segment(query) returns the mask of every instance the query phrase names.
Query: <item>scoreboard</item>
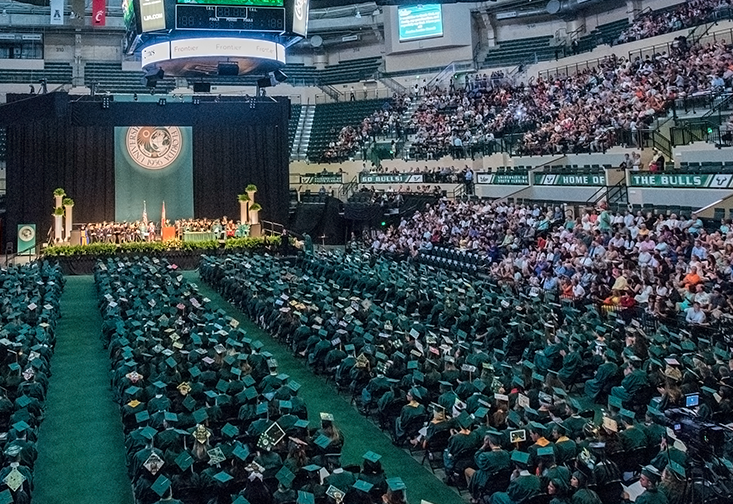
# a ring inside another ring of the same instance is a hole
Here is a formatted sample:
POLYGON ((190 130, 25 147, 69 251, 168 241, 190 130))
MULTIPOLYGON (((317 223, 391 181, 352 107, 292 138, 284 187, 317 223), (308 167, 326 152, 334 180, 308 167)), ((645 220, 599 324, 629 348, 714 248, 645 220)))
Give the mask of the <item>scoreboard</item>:
POLYGON ((285 50, 306 35, 307 28, 309 0, 122 0, 127 30, 124 41, 124 49, 127 55, 139 54, 143 69, 152 75, 158 75, 161 70, 168 76, 235 75, 270 72, 285 66, 285 50))
POLYGON ((235 5, 219 5, 188 4, 184 5, 176 5, 175 30, 248 31, 281 33, 285 31, 286 21, 285 9, 281 7, 247 7, 235 5))

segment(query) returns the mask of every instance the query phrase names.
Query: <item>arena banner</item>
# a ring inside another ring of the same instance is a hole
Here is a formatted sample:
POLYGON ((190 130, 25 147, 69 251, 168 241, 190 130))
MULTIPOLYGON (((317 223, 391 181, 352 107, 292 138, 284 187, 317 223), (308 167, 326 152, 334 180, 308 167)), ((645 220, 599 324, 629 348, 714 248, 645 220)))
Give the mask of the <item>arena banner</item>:
POLYGON ((630 186, 635 187, 664 188, 702 188, 723 189, 733 187, 733 174, 678 174, 672 175, 644 173, 630 173, 630 186))
POLYGON ((300 184, 313 184, 326 185, 341 184, 343 183, 342 174, 333 174, 330 173, 328 174, 300 175, 300 184))
POLYGON ((529 185, 529 178, 528 174, 499 174, 479 173, 477 176, 477 184, 496 185, 529 185))
POLYGON ((115 221, 141 221, 144 207, 146 205, 149 219, 156 222, 160 221, 164 202, 167 216, 171 220, 194 217, 193 199, 193 164, 191 127, 155 126, 135 127, 115 127, 115 221))
POLYGON ((64 0, 50 0, 50 25, 64 25, 64 0))
POLYGON ((559 186, 606 186, 606 181, 605 174, 554 174, 536 173, 534 176, 534 185, 559 186))
POLYGON ((393 184, 416 183, 423 183, 423 174, 411 174, 407 173, 401 174, 377 174, 367 173, 365 174, 359 174, 359 183, 366 184, 393 184))

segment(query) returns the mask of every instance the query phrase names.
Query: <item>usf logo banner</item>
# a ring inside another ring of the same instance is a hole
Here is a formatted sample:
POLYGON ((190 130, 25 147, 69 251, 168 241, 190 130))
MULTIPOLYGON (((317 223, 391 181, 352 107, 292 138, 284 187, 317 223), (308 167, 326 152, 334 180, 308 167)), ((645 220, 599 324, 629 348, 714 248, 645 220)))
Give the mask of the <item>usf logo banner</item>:
POLYGON ((193 201, 193 173, 192 136, 190 127, 158 126, 146 126, 142 127, 115 127, 115 221, 141 221, 144 202, 149 210, 148 218, 159 223, 162 213, 162 205, 165 204, 167 217, 171 219, 192 218, 194 214, 193 201))
POLYGON ((477 184, 498 185, 529 185, 529 174, 495 174, 481 173, 477 175, 477 184))
POLYGON ((653 174, 638 174, 632 173, 630 176, 630 186, 637 187, 664 188, 700 188, 723 189, 730 188, 733 184, 733 174, 679 174, 675 175, 653 174))
POLYGON ((317 174, 313 175, 300 175, 300 184, 312 184, 327 185, 342 184, 342 174, 317 174))

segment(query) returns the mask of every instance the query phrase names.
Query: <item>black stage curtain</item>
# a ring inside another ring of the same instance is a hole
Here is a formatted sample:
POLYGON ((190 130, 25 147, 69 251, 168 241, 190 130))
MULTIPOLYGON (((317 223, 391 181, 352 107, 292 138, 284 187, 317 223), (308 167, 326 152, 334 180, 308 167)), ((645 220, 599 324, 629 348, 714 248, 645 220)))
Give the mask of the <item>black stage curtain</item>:
POLYGON ((130 125, 193 126, 194 212, 196 217, 219 217, 226 215, 236 220, 239 216, 238 196, 250 182, 258 187, 256 200, 263 208, 260 218, 285 224, 289 206, 287 129, 290 107, 287 99, 246 102, 239 101, 203 102, 199 105, 172 102, 163 107, 154 103, 112 102, 110 109, 103 109, 99 100, 88 97, 71 102, 65 93, 53 93, 40 100, 20 99, 9 95, 8 104, 0 108, 0 124, 8 125, 7 178, 7 212, 4 241, 15 243, 18 223, 36 223, 40 242, 52 226, 53 190, 60 186, 75 201, 74 222, 111 221, 114 217, 114 126, 130 125))
POLYGON ((40 241, 52 226, 53 192, 58 187, 64 188, 68 195, 75 200, 74 222, 93 222, 114 219, 114 137, 102 128, 88 127, 71 127, 62 118, 53 120, 9 126, 8 133, 7 181, 7 219, 8 223, 6 241, 14 241, 18 223, 36 223, 40 241))
POLYGON ((237 195, 244 192, 245 187, 251 183, 258 187, 254 200, 264 208, 259 218, 285 224, 288 214, 289 198, 287 124, 287 119, 284 124, 274 124, 235 126, 224 125, 211 127, 195 127, 193 131, 194 187, 194 208, 196 217, 219 217, 224 215, 237 220, 240 213, 237 195))

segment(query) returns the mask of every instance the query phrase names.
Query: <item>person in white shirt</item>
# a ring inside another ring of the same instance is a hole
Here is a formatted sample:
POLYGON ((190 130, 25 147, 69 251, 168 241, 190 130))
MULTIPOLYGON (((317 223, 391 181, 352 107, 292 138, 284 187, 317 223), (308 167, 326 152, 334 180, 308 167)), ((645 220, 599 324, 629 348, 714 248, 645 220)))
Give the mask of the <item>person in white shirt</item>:
POLYGON ((706 319, 706 315, 702 310, 698 302, 694 302, 692 307, 688 308, 687 307, 685 319, 687 323, 694 325, 700 325, 705 323, 706 319))

